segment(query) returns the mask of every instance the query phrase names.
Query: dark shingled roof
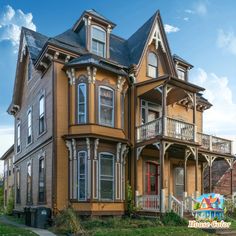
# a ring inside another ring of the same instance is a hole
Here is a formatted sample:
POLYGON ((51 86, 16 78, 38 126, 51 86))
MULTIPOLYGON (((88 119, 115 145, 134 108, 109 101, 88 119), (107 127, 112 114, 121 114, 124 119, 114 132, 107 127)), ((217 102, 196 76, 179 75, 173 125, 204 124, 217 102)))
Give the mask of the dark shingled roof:
POLYGON ((173 57, 173 59, 179 61, 183 62, 183 63, 188 65, 192 68, 194 66, 187 61, 181 57, 176 54, 174 54, 173 57))
POLYGON ((85 12, 93 15, 107 22, 109 22, 114 25, 115 25, 112 21, 105 17, 101 14, 97 12, 97 11, 93 9, 88 9, 90 10, 85 10, 85 12))
POLYGON ((36 60, 43 47, 47 41, 48 39, 48 37, 43 35, 39 33, 24 27, 22 27, 22 33, 24 34, 28 48, 30 55, 31 59, 34 61, 36 60))
POLYGON ((130 61, 131 63, 129 64, 138 64, 140 58, 146 42, 148 38, 150 32, 155 19, 156 19, 156 14, 157 14, 156 12, 153 16, 140 27, 127 41, 128 49, 129 47, 130 61))
POLYGON ((89 53, 74 59, 69 62, 65 65, 65 67, 69 67, 79 65, 86 65, 91 64, 109 71, 122 75, 127 76, 127 74, 118 64, 114 64, 107 60, 94 54, 89 53))
MULTIPOLYGON (((157 13, 155 13, 150 19, 133 34, 130 38, 126 40, 120 37, 113 34, 110 35, 110 60, 118 63, 126 67, 130 66, 132 64, 138 64, 139 60, 141 56, 153 24, 157 13)), ((80 54, 84 54, 89 52, 82 46, 82 41, 79 35, 71 29, 67 30, 61 34, 58 35, 52 38, 49 38, 39 33, 26 28, 24 28, 24 33, 26 36, 27 44, 30 52, 31 58, 35 61, 40 53, 43 47, 46 43, 50 43, 63 48, 74 52, 80 54)), ((94 14, 107 21, 109 20, 98 13, 94 10, 87 10, 88 13, 94 14)))

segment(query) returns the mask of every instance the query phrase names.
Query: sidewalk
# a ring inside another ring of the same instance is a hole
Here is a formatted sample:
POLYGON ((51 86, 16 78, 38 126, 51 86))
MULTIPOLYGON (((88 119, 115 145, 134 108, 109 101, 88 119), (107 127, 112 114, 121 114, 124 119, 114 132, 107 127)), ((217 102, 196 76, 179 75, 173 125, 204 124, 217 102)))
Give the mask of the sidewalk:
POLYGON ((12 225, 17 227, 26 229, 31 231, 35 233, 40 236, 56 236, 55 234, 45 229, 42 229, 30 227, 14 222, 10 220, 3 216, 0 216, 0 222, 10 225, 12 225))

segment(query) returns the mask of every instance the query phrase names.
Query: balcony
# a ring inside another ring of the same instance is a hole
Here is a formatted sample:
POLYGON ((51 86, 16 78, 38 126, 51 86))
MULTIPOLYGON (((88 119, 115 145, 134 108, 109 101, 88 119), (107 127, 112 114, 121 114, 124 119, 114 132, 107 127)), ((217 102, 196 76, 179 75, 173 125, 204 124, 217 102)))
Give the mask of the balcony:
MULTIPOLYGON (((193 141, 194 139, 194 125, 189 123, 170 118, 165 118, 166 133, 165 137, 166 136, 187 141, 193 141)), ((138 127, 137 128, 137 142, 140 142, 154 138, 159 135, 162 135, 162 118, 159 118, 144 124, 138 127)))
POLYGON ((137 143, 149 140, 157 136, 162 135, 167 137, 184 141, 193 142, 197 142, 201 145, 200 148, 206 150, 218 153, 225 154, 232 154, 232 145, 231 141, 221 138, 201 133, 198 133, 195 139, 195 132, 196 128, 193 124, 167 117, 164 119, 164 130, 163 128, 163 119, 162 117, 149 122, 144 124, 136 128, 137 140, 136 138, 137 143), (165 131, 163 135, 163 130, 165 131))
POLYGON ((214 136, 209 135, 201 133, 198 133, 198 141, 201 146, 201 148, 206 150, 211 151, 218 153, 227 154, 231 154, 232 152, 232 142, 229 140, 221 138, 214 136))

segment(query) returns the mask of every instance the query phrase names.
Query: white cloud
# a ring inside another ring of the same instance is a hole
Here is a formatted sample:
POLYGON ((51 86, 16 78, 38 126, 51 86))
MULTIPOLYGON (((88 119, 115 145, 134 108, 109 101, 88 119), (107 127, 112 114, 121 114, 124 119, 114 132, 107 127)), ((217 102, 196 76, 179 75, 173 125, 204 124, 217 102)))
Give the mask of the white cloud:
POLYGON ((200 15, 202 15, 202 16, 207 14, 207 7, 205 3, 201 2, 200 2, 196 4, 194 8, 195 12, 200 15))
POLYGON ((204 97, 208 99, 214 106, 204 112, 204 122, 203 124, 204 132, 215 135, 227 137, 231 137, 236 134, 236 104, 233 100, 233 93, 230 88, 228 78, 224 76, 220 77, 213 73, 209 73, 200 68, 199 68, 196 75, 193 78, 193 82, 205 88, 204 97))
POLYGON ((179 28, 168 24, 165 24, 164 27, 166 33, 170 33, 177 32, 180 30, 179 28))
MULTIPOLYGON (((0 157, 11 147, 14 142, 14 128, 11 126, 0 126, 0 157)), ((3 173, 3 161, 0 161, 0 174, 3 173)))
POLYGON ((185 21, 189 21, 189 17, 184 17, 183 20, 185 21))
POLYGON ((35 31, 36 30, 36 26, 33 22, 33 18, 32 13, 26 13, 26 14, 21 10, 19 9, 15 10, 10 6, 8 5, 4 7, 4 8, 0 14, 0 42, 5 40, 10 41, 13 45, 14 46, 18 46, 21 28, 22 26, 26 27, 35 31))
POLYGON ((194 11, 190 9, 185 9, 185 13, 192 14, 194 14, 194 11))
POLYGON ((236 55, 236 37, 235 33, 231 31, 232 32, 224 32, 223 30, 219 30, 218 32, 217 43, 218 47, 224 49, 229 52, 235 55, 236 55))

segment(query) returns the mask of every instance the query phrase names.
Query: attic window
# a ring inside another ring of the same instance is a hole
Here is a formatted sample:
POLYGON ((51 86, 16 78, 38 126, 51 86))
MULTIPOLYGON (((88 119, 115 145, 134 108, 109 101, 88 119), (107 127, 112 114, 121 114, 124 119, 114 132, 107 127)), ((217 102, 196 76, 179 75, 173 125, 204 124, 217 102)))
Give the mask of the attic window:
POLYGON ((158 67, 157 57, 155 53, 151 52, 148 55, 148 76, 153 78, 157 78, 157 65, 158 67))
POLYGON ((97 55, 103 57, 105 57, 106 43, 106 32, 100 27, 96 26, 92 26, 92 39, 91 37, 92 44, 91 42, 92 48, 92 52, 97 55))
POLYGON ((183 68, 178 68, 177 70, 178 78, 182 80, 185 80, 186 78, 186 70, 182 69, 183 68))

